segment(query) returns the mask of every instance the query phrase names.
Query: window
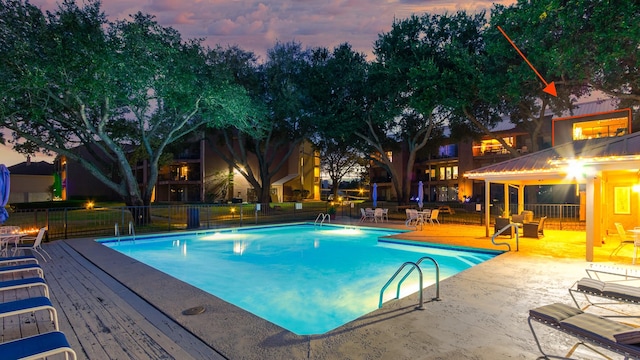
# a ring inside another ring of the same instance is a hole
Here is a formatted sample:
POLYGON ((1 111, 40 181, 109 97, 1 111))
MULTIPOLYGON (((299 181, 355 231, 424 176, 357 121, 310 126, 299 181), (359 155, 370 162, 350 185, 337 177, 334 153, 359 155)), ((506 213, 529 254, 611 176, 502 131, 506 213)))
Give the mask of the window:
MULTIPOLYGON (((473 145, 473 152, 474 156, 486 155, 491 154, 504 154, 509 153, 498 140, 494 139, 490 139, 486 140, 482 140, 479 145, 473 145)), ((502 139, 510 146, 513 147, 514 145, 514 137, 506 137, 502 139)))
POLYGON ((615 119, 599 120, 579 122, 573 124, 573 140, 582 140, 598 138, 621 136, 627 133, 628 118, 616 118, 615 119))
POLYGON ((452 174, 453 174, 452 178, 454 179, 458 179, 458 166, 453 166, 452 169, 452 174))
POLYGON ((439 180, 445 180, 445 173, 446 175, 445 167, 440 167, 439 170, 439 180))
POLYGON ((457 157, 458 156, 457 145, 455 144, 451 144, 447 145, 441 146, 439 148, 439 156, 443 158, 453 157, 457 157))
POLYGON ((386 155, 390 162, 393 162, 393 155, 392 151, 388 151, 386 154, 386 155))

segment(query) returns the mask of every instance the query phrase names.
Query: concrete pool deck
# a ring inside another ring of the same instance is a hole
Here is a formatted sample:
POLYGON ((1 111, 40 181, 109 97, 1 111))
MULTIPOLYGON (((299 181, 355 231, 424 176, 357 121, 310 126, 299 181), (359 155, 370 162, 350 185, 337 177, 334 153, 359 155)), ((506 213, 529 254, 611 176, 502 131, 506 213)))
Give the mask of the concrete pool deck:
MULTIPOLYGON (((425 301, 424 310, 416 310, 417 295, 386 303, 382 308, 326 334, 307 336, 298 336, 158 271, 87 239, 71 240, 44 245, 54 250, 54 261, 43 265, 48 279, 50 274, 57 279, 67 278, 65 261, 88 261, 87 268, 94 265, 141 298, 165 316, 158 322, 167 325, 148 330, 176 342, 165 347, 171 348, 165 358, 294 359, 531 359, 540 356, 527 323, 528 309, 554 302, 573 304, 567 290, 576 280, 586 275, 584 269, 591 264, 585 261, 585 233, 578 231, 545 230, 545 237, 538 240, 520 238, 519 252, 511 251, 442 281, 440 285, 440 301, 430 300, 436 294, 434 285, 424 290, 425 301), (184 310, 201 306, 206 311, 197 315, 183 315, 184 310), (181 340, 174 338, 195 335, 195 339, 181 340), (187 329, 187 335, 177 334, 182 328, 187 329)), ((77 315, 70 311, 61 326, 80 358, 98 359, 109 350, 99 353, 97 347, 110 348, 109 336, 116 337, 117 328, 109 325, 98 341, 105 344, 91 346, 79 330, 94 321, 106 323, 90 305, 78 305, 82 300, 60 295, 62 288, 51 286, 55 306, 65 309, 73 308, 77 315)), ((420 231, 403 234, 404 239, 433 242, 490 249, 507 249, 492 245, 483 227, 464 225, 427 225, 420 231)), ((628 246, 612 259, 608 256, 617 245, 617 238, 613 237, 595 249, 595 260, 600 265, 637 269, 631 266, 632 246, 628 246)), ((544 346, 551 353, 564 355, 575 342, 573 338, 539 325, 538 332, 544 346)), ((123 298, 135 310, 142 302, 115 290, 108 298, 101 298, 99 304, 121 304, 123 298)), ((131 349, 127 356, 134 359, 152 358, 145 350, 131 349)), ((401 222, 363 225, 406 229, 401 222)), ((592 358, 594 354, 579 348, 576 358, 592 358)), ((127 326, 136 328, 143 320, 128 320, 127 326)), ((502 241, 510 242, 515 250, 515 241, 501 236, 502 241)), ((76 267, 74 276, 83 271, 81 267, 76 267)), ((118 306, 113 306, 114 313, 118 313, 118 306)), ((142 317, 151 318, 141 311, 142 317)))

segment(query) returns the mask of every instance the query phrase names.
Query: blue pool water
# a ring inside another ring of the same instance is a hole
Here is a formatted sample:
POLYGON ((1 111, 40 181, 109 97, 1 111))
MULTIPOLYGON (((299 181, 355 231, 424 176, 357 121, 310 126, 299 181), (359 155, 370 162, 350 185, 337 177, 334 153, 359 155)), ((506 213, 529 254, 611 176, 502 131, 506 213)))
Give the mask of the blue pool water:
MULTIPOLYGON (((425 246, 416 246, 392 242, 384 237, 401 233, 393 230, 306 224, 292 224, 267 227, 233 229, 139 237, 134 241, 102 240, 103 244, 216 296, 299 335, 318 334, 324 333, 377 309, 381 288, 405 261, 415 261, 424 256, 431 256, 439 262, 441 280, 498 255, 498 252, 425 246)), ((415 271, 403 284, 401 298, 418 291, 418 277, 415 271)), ((424 288, 435 282, 435 267, 427 262, 423 262, 424 288)), ((385 301, 395 298, 395 287, 393 283, 385 293, 385 301)))

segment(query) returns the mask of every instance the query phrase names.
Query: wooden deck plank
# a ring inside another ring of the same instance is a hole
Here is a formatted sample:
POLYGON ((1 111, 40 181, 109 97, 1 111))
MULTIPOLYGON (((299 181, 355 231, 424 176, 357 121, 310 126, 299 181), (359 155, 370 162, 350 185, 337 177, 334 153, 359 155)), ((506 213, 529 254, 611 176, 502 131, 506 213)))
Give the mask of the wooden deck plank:
POLYGON ((58 267, 57 271, 51 271, 52 275, 48 278, 55 278, 58 282, 55 289, 63 292, 66 299, 56 297, 59 307, 68 314, 68 318, 73 322, 75 317, 85 324, 87 330, 94 334, 98 342, 104 346, 106 351, 111 357, 120 359, 127 358, 171 358, 155 341, 148 340, 149 335, 136 323, 145 321, 136 321, 127 314, 134 312, 126 303, 120 301, 107 287, 94 277, 90 276, 75 261, 65 261, 69 257, 61 256, 55 259, 56 264, 49 264, 58 267))
POLYGON ((54 259, 43 265, 52 294, 52 300, 58 309, 62 330, 68 337, 72 347, 77 350, 79 358, 158 359, 224 359, 216 351, 198 339, 109 276, 97 268, 61 241, 44 245, 54 259))
MULTIPOLYGON (((61 241, 44 245, 54 259, 40 262, 45 272, 45 279, 49 287, 52 302, 56 308, 61 330, 65 333, 71 346, 76 352, 79 359, 224 359, 218 353, 161 313, 82 257, 63 242, 61 241)), ((53 330, 54 326, 50 319, 48 311, 39 311, 33 314, 16 315, 0 319, 2 332, 0 338, 2 342, 53 330)), ((11 301, 36 296, 44 296, 41 286, 0 292, 0 301, 11 301)), ((21 273, 0 275, 0 281, 32 276, 32 274, 21 273)))

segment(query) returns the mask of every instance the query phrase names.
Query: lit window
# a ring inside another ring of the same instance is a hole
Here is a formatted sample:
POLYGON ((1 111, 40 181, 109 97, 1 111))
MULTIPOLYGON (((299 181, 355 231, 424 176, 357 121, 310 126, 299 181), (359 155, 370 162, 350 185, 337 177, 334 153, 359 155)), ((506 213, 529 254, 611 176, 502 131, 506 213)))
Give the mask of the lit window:
POLYGON ((386 154, 386 155, 390 162, 394 162, 393 161, 392 151, 388 151, 386 154))
POLYGON ((458 179, 458 166, 455 166, 452 168, 453 172, 453 179, 458 179))
POLYGON ((445 180, 445 176, 446 172, 444 167, 440 167, 439 170, 439 180, 445 180))
POLYGON ((619 118, 604 120, 599 120, 579 122, 573 124, 573 140, 581 140, 599 138, 620 136, 627 133, 627 125, 628 121, 626 117, 619 118))

